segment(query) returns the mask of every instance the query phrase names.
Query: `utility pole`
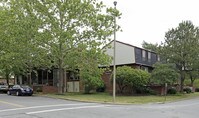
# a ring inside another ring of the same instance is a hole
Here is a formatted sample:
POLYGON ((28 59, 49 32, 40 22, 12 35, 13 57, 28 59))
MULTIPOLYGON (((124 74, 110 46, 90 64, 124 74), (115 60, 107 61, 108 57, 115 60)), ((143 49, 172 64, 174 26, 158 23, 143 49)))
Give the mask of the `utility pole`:
MULTIPOLYGON (((113 57, 114 55, 113 64, 113 103, 115 103, 115 99, 116 89, 116 14, 114 14, 114 53, 113 57)), ((114 7, 116 11, 116 7, 117 3, 118 2, 114 1, 114 7)))

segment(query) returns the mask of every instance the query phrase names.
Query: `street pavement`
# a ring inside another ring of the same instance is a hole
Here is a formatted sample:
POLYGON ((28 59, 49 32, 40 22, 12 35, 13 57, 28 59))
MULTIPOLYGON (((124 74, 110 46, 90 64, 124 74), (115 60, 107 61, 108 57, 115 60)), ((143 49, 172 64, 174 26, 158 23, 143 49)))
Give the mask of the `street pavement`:
POLYGON ((195 98, 190 100, 185 100, 176 102, 168 103, 162 104, 164 103, 154 103, 139 105, 119 105, 109 104, 91 103, 71 101, 44 97, 38 96, 9 96, 5 94, 0 94, 0 118, 199 118, 199 98, 195 98))

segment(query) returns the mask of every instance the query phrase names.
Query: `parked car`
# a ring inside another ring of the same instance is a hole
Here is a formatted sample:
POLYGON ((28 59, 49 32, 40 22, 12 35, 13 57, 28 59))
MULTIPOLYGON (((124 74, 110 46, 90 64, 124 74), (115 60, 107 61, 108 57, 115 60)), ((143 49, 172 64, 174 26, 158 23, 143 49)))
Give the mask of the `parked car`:
POLYGON ((8 95, 17 95, 18 96, 23 95, 27 95, 31 96, 33 93, 33 89, 30 87, 26 85, 14 85, 13 87, 9 88, 9 90, 7 92, 8 95))
POLYGON ((8 90, 8 85, 5 83, 1 82, 0 85, 0 92, 5 92, 5 94, 8 90))

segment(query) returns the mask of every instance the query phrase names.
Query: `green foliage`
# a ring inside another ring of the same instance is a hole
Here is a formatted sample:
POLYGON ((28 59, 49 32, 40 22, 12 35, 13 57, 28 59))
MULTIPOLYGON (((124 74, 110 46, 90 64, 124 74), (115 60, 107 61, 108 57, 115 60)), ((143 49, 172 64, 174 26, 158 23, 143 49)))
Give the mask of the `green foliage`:
POLYGON ((85 89, 84 93, 85 91, 85 93, 89 93, 92 91, 90 90, 95 90, 96 88, 103 87, 104 85, 103 81, 101 80, 102 70, 98 68, 97 67, 94 71, 94 69, 88 69, 90 68, 85 69, 85 68, 80 71, 80 76, 84 85, 85 89))
POLYGON ((172 87, 173 88, 169 88, 167 91, 167 94, 176 94, 177 92, 176 88, 172 87))
POLYGON ((0 21, 0 29, 4 29, 0 31, 0 36, 1 36, 0 40, 2 45, 2 49, 0 51, 1 55, 0 60, 0 69, 3 73, 5 76, 13 74, 13 75, 29 73, 33 71, 33 68, 42 67, 46 67, 49 61, 48 60, 46 55, 47 51, 39 46, 38 39, 41 38, 38 33, 38 29, 41 24, 40 24, 39 20, 34 17, 31 16, 30 12, 26 11, 23 11, 19 5, 20 4, 16 4, 14 6, 10 4, 6 6, 4 6, 4 9, 0 11, 1 18, 0 21), (28 13, 26 14, 22 14, 26 12, 28 13), (9 6, 10 5, 10 8, 6 8, 9 6))
POLYGON ((136 94, 152 95, 157 95, 157 92, 156 91, 151 89, 151 88, 144 86, 143 86, 139 88, 136 88, 136 92, 135 90, 136 94))
POLYGON ((151 82, 154 83, 164 85, 165 83, 172 84, 176 82, 176 81, 179 77, 179 75, 176 70, 174 65, 170 64, 166 64, 156 63, 154 66, 155 69, 152 71, 151 78, 152 76, 151 82))
POLYGON ((155 44, 148 43, 144 41, 142 43, 142 47, 145 49, 155 52, 158 52, 159 48, 158 49, 158 44, 157 43, 155 44))
POLYGON ((116 71, 116 83, 118 86, 120 93, 123 93, 123 91, 128 85, 129 84, 128 81, 131 77, 131 70, 133 70, 129 67, 125 66, 121 67, 118 67, 116 71))
MULTIPOLYGON (((143 82, 140 83, 145 83, 145 84, 149 82, 149 79, 151 77, 151 74, 146 71, 143 70, 138 70, 139 73, 141 77, 143 82)), ((144 84, 143 85, 144 85, 144 84)))
POLYGON ((105 92, 106 88, 105 83, 103 86, 99 87, 97 87, 96 92, 105 92))
MULTIPOLYGON (((82 51, 82 47, 83 49, 84 47, 84 45, 81 45, 81 47, 79 47, 81 50, 75 54, 78 54, 79 56, 79 58, 77 58, 82 60, 80 61, 76 61, 76 66, 79 70, 80 68, 80 77, 83 82, 83 83, 85 87, 85 93, 89 93, 91 90, 95 90, 97 88, 103 87, 104 85, 103 80, 102 82, 101 77, 104 71, 104 69, 99 68, 99 64, 104 65, 109 65, 110 61, 110 57, 104 54, 105 53, 100 50, 97 50, 92 48, 92 49, 82 51)), ((74 59, 75 62, 76 59, 74 59)))
MULTIPOLYGON (((194 81, 193 86, 195 87, 199 87, 199 78, 198 78, 194 81)), ((185 79, 185 80, 184 84, 187 85, 191 85, 191 80, 189 79, 185 79)))
POLYGON ((165 52, 165 56, 166 56, 169 62, 174 63, 176 64, 178 69, 182 70, 184 68, 188 70, 192 60, 194 60, 194 58, 198 57, 197 54, 198 40, 199 32, 198 27, 196 27, 189 21, 183 21, 183 22, 179 24, 179 26, 168 31, 165 36, 165 42, 163 45, 164 47, 162 51, 165 52))
POLYGON ((120 93, 123 93, 123 91, 126 87, 130 87, 135 89, 143 86, 146 85, 150 76, 150 74, 142 70, 137 69, 133 69, 133 68, 126 66, 122 66, 124 67, 118 67, 116 71, 116 83, 118 86, 120 93))
POLYGON ((191 88, 190 87, 186 87, 182 90, 187 93, 188 93, 188 94, 192 92, 191 88))
MULTIPOLYGON (((113 23, 114 19, 113 15, 118 17, 122 14, 118 10, 106 7, 103 3, 95 0, 25 0, 1 0, 3 6, 0 12, 0 42, 1 40, 0 49, 0 53, 1 57, 0 61, 2 64, 0 64, 1 69, 5 69, 4 65, 9 68, 10 72, 8 73, 14 72, 15 74, 19 74, 27 72, 31 73, 34 68, 45 67, 49 68, 53 66, 59 69, 59 93, 63 93, 64 84, 62 83, 64 79, 63 75, 63 70, 71 70, 78 69, 82 70, 82 73, 87 73, 88 68, 83 66, 85 62, 88 65, 93 65, 93 63, 99 64, 107 64, 109 60, 105 54, 101 52, 101 47, 108 43, 114 30, 114 25, 113 23), (88 60, 87 58, 89 50, 92 56, 88 60), (8 62, 1 61, 2 60, 6 60, 9 58, 8 62), (92 61, 92 64, 88 63, 92 61)), ((90 71, 88 71, 88 75, 82 74, 88 78, 96 80, 97 76, 90 71)), ((120 26, 116 26, 116 30, 119 30, 120 26)))
POLYGON ((199 28, 194 26, 191 21, 184 21, 180 23, 179 22, 179 26, 175 28, 173 28, 167 32, 166 31, 165 37, 165 41, 162 45, 163 48, 162 48, 161 52, 166 58, 168 62, 173 63, 175 64, 180 73, 181 81, 181 91, 182 91, 185 78, 185 73, 188 71, 197 70, 199 66, 198 64, 199 54, 198 56, 199 48, 198 49, 199 41, 199 28))
POLYGON ((132 79, 133 83, 132 85, 133 87, 134 88, 138 88, 142 87, 147 84, 151 75, 147 72, 143 70, 138 69, 134 69, 135 73, 134 75, 131 75, 135 77, 133 81, 132 79))
POLYGON ((198 70, 196 71, 195 70, 187 72, 187 74, 190 80, 190 85, 193 86, 194 86, 194 84, 195 80, 199 78, 199 71, 198 70))

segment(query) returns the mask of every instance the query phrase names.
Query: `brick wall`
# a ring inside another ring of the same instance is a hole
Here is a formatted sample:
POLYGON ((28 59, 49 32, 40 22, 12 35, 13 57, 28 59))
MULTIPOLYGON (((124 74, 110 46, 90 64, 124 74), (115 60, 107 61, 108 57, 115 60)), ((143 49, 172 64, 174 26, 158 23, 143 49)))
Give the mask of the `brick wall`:
POLYGON ((111 72, 104 72, 104 74, 102 76, 102 80, 103 80, 106 87, 105 91, 110 92, 111 93, 113 89, 113 86, 111 82, 111 72))
POLYGON ((79 84, 79 90, 80 92, 84 92, 84 86, 82 81, 80 79, 79 84))
POLYGON ((44 85, 42 88, 42 91, 44 94, 49 93, 57 93, 58 92, 58 88, 53 86, 48 86, 44 85))
POLYGON ((165 94, 165 87, 156 85, 157 86, 153 85, 155 86, 148 86, 153 90, 158 94, 161 95, 163 95, 165 94))

